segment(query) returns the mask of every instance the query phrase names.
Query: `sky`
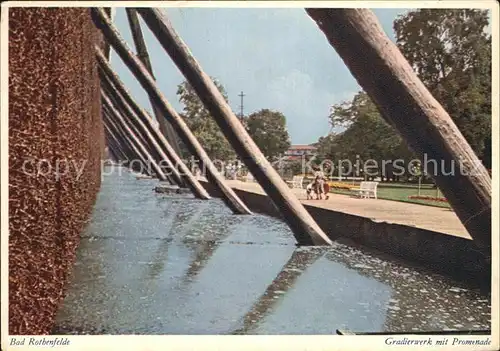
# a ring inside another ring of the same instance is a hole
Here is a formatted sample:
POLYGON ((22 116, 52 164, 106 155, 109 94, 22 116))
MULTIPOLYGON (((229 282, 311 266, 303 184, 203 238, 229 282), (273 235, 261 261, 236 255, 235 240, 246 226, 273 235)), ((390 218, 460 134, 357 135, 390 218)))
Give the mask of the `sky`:
MULTIPOLYGON (((328 117, 331 105, 350 99, 361 89, 348 69, 312 19, 300 8, 287 9, 195 8, 169 8, 164 10, 176 30, 207 74, 218 79, 226 89, 231 107, 237 115, 240 110, 240 91, 244 92, 244 111, 246 115, 264 108, 280 111, 285 115, 292 144, 311 144, 330 132, 328 117)), ((141 24, 159 88, 177 111, 183 110, 176 94, 178 84, 184 81, 182 75, 141 19, 141 24)), ((111 60, 112 65, 140 105, 150 110, 150 105, 145 92, 116 54, 112 53, 111 60)), ((393 22, 399 14, 405 14, 409 9, 373 9, 387 35, 394 41, 393 22)), ((113 20, 128 45, 135 51, 124 8, 118 8, 113 20)))

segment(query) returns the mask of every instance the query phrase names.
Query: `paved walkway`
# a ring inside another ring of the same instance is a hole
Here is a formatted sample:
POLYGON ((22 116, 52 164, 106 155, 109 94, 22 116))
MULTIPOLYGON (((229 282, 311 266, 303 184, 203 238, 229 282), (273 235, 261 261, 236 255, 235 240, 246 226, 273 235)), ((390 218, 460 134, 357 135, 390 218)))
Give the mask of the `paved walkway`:
MULTIPOLYGON (((379 199, 361 199, 345 195, 330 193, 330 198, 327 200, 306 200, 305 190, 297 189, 292 189, 292 191, 303 204, 309 205, 354 215, 370 218, 377 222, 384 222, 393 223, 416 227, 456 236, 472 239, 459 219, 453 211, 449 209, 408 203, 379 199)), ((259 184, 254 182, 243 182, 236 180, 227 180, 228 184, 233 188, 261 194, 266 194, 259 184)))

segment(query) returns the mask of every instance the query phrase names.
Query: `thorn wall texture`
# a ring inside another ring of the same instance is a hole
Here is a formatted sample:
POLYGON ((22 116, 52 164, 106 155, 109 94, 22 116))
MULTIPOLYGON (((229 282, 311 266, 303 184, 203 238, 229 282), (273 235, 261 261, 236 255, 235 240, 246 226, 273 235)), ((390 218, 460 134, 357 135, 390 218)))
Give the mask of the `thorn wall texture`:
POLYGON ((10 8, 9 13, 9 298, 9 334, 46 334, 50 332, 57 309, 64 296, 64 288, 72 268, 80 235, 89 216, 100 186, 100 165, 104 150, 104 135, 101 121, 100 88, 94 50, 94 44, 102 44, 102 37, 93 25, 88 8, 10 8), (76 167, 63 167, 71 162, 80 167, 84 166, 82 175, 78 179, 76 167), (56 177, 55 168, 58 162, 61 166, 60 172, 67 174, 56 177), (36 175, 37 171, 43 172, 53 169, 48 175, 36 175))

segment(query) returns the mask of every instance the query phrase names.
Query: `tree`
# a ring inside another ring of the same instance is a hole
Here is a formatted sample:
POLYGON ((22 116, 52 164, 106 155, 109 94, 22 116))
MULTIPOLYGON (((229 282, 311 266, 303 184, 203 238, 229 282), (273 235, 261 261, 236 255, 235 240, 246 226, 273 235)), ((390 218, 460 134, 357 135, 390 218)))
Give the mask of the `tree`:
POLYGON ((335 159, 335 153, 338 148, 337 141, 339 137, 339 134, 334 133, 330 133, 324 137, 320 137, 314 145, 317 149, 317 158, 321 160, 328 159, 335 159))
MULTIPOLYGON (((177 94, 180 101, 184 106, 181 116, 199 141, 211 159, 215 160, 230 161, 236 159, 236 154, 217 124, 210 114, 206 109, 194 90, 188 82, 186 80, 178 86, 177 94)), ((227 94, 224 88, 216 79, 212 78, 217 87, 227 101, 227 94)), ((183 144, 184 153, 185 148, 183 144)))
POLYGON ((491 133, 491 35, 486 34, 485 29, 488 24, 488 11, 476 9, 419 9, 398 17, 394 23, 397 45, 415 70, 420 78, 439 102, 443 105, 478 156, 482 156, 487 138, 491 133))
MULTIPOLYGON (((388 160, 398 158, 407 158, 412 154, 400 136, 381 116, 376 106, 365 92, 360 91, 353 98, 351 102, 345 102, 331 106, 330 122, 333 127, 343 126, 346 129, 341 133, 337 134, 333 134, 327 139, 330 157, 346 157, 353 160, 357 155, 362 159, 388 160)), ((319 150, 323 150, 327 147, 323 145, 319 150)))
POLYGON ((290 140, 286 125, 286 117, 280 112, 274 111, 267 109, 263 109, 254 113, 253 113, 246 118, 246 127, 248 132, 254 141, 263 153, 268 159, 271 159, 278 156, 287 150, 290 146, 290 140))

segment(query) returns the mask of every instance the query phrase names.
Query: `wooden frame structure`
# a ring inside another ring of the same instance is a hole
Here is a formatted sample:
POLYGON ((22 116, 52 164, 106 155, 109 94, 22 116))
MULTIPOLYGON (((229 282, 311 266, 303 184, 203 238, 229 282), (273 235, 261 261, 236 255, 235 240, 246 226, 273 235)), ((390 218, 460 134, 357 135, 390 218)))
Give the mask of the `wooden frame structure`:
MULTIPOLYGON (((144 39, 136 11, 132 8, 127 8, 126 10, 129 23, 137 54, 139 58, 153 78, 155 79, 147 48, 144 39)), ((158 107, 154 104, 154 100, 150 98, 151 105, 153 109, 154 114, 162 132, 166 139, 170 141, 173 149, 177 155, 180 155, 180 148, 177 141, 177 136, 171 124, 166 119, 162 117, 161 112, 158 107)))
POLYGON ((429 159, 443 161, 447 164, 461 164, 467 172, 444 175, 439 167, 430 167, 429 171, 476 244, 487 257, 491 257, 491 177, 449 115, 423 84, 406 59, 397 47, 386 35, 373 12, 368 9, 342 9, 306 9, 306 11, 324 33, 328 41, 340 56, 359 84, 367 93, 379 109, 383 118, 394 127, 413 150, 422 158, 426 154, 429 159))
MULTIPOLYGON (((368 9, 322 9, 306 9, 307 13, 318 25, 358 82, 378 107, 384 119, 397 130, 413 150, 421 156, 426 155, 439 160, 459 162, 472 174, 443 175, 436 169, 430 169, 435 180, 477 245, 487 258, 491 257, 491 178, 451 118, 425 87, 394 43, 384 33, 374 14, 368 9), (413 115, 408 119, 408 110, 413 115)), ((138 20, 137 13, 141 16, 163 48, 194 89, 236 152, 282 214, 300 244, 328 245, 333 243, 312 218, 260 151, 207 74, 202 69, 160 9, 148 8, 127 9, 129 22, 140 59, 127 47, 109 18, 102 9, 92 8, 92 15, 96 26, 101 29, 107 41, 125 63, 148 94, 157 119, 167 118, 181 139, 208 170, 207 178, 218 190, 228 206, 236 213, 250 213, 247 207, 217 173, 210 159, 182 119, 174 110, 156 86, 151 65, 138 20)), ((111 126, 109 138, 116 146, 117 154, 133 153, 149 157, 138 140, 126 136, 123 130, 111 126), (126 138, 122 144, 120 138, 126 138)), ((103 116, 111 123, 120 117, 114 116, 111 105, 103 116)), ((105 57, 100 55, 100 66, 106 66, 105 57)), ((174 138, 170 133, 164 132, 168 138, 174 138)))

